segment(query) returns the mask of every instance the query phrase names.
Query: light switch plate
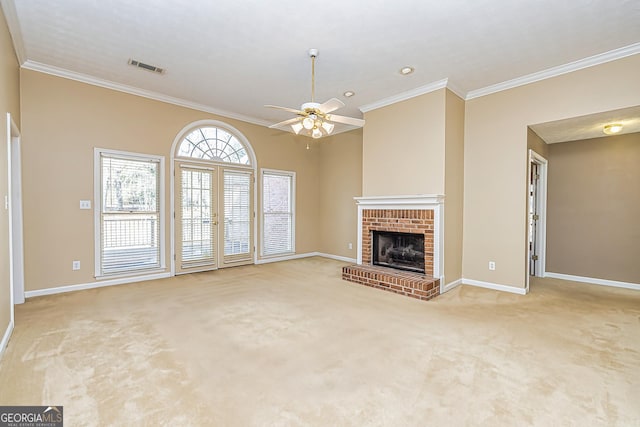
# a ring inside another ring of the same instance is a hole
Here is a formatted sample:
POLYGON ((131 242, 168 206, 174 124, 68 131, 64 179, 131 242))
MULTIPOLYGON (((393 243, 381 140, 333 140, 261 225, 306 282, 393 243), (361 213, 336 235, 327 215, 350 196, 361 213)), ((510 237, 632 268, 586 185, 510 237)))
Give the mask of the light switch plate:
POLYGON ((91 209, 91 201, 89 200, 80 200, 80 209, 91 209))

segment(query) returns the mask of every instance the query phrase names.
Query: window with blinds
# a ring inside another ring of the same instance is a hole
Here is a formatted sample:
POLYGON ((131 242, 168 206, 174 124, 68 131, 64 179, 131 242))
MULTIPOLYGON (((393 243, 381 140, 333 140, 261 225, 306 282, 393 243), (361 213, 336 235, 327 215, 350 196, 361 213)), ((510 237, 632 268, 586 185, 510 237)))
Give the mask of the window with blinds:
POLYGON ((294 252, 295 232, 294 203, 295 187, 295 172, 267 170, 262 170, 262 256, 269 256, 280 255, 294 252))
POLYGON ((99 166, 99 197, 96 208, 99 213, 99 232, 97 236, 97 250, 96 277, 158 268, 162 267, 161 250, 162 245, 161 226, 160 191, 161 159, 155 156, 133 155, 118 153, 105 150, 98 152, 99 166))

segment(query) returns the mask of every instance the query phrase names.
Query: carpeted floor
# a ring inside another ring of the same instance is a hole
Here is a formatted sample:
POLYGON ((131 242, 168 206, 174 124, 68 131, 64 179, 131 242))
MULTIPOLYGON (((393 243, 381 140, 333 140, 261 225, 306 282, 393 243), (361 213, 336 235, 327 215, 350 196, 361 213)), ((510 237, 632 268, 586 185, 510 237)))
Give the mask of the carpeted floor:
POLYGON ((426 303, 340 280, 342 263, 320 258, 298 260, 181 276, 175 278, 31 299, 16 309, 16 329, 0 364, 0 405, 64 405, 65 425, 302 426, 640 426, 640 292, 551 280, 532 280, 530 295, 523 296, 463 286, 426 303))

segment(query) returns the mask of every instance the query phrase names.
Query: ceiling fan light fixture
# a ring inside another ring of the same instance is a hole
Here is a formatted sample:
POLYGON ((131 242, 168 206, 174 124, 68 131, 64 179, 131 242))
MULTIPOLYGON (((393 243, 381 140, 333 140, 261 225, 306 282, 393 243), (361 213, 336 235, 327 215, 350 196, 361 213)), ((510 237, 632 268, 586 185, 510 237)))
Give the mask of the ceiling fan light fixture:
POLYGON ((315 124, 315 120, 309 117, 306 117, 302 122, 302 127, 303 125, 304 129, 310 130, 314 128, 315 124))
POLYGON ((610 124, 604 125, 603 132, 608 135, 612 135, 617 134, 621 132, 623 128, 623 125, 619 123, 614 123, 610 124))
POLYGON ((311 136, 315 139, 321 138, 323 135, 322 131, 318 128, 314 128, 311 134, 311 136))
POLYGON ((335 126, 334 125, 334 124, 324 121, 321 126, 325 130, 327 134, 331 134, 333 131, 335 126))
POLYGON ((292 123, 291 127, 295 134, 299 134, 302 129, 304 128, 302 123, 298 122, 293 124, 292 123))

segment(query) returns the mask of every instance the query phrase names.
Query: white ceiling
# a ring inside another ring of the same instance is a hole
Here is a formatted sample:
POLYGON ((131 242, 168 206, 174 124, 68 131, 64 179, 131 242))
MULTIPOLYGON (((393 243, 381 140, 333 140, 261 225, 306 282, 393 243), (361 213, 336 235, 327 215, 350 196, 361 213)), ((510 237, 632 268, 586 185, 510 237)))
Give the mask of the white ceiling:
POLYGON ((362 111, 445 85, 467 99, 545 76, 640 52, 640 0, 474 0, 325 0, 321 2, 225 0, 65 0, 29 1, 1 0, 22 66, 88 81, 182 104, 259 124, 269 124, 289 118, 289 113, 262 107, 268 103, 296 108, 310 100, 310 62, 307 52, 311 47, 320 49, 316 67, 316 100, 322 102, 334 96, 347 103, 337 114, 362 117, 362 111), (166 69, 166 74, 158 75, 127 65, 130 58, 166 69), (415 73, 402 77, 397 70, 406 65, 415 67, 415 73), (341 95, 346 89, 357 92, 351 99, 341 95))
POLYGON ((618 135, 640 132, 640 106, 610 111, 561 120, 539 124, 531 125, 530 128, 542 139, 548 144, 581 140, 610 136, 603 133, 604 125, 615 123, 623 125, 623 129, 618 135))

